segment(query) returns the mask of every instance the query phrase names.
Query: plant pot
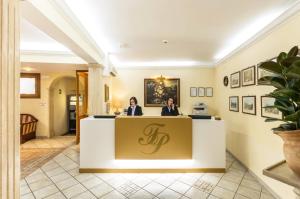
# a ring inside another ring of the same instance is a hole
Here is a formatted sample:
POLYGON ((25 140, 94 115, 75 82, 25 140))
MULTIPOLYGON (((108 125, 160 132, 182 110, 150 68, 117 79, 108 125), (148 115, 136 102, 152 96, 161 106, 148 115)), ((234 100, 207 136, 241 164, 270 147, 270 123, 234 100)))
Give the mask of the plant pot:
POLYGON ((283 139, 284 143, 283 149, 285 158, 288 165, 293 172, 300 177, 300 130, 296 130, 292 131, 279 131, 273 132, 278 135, 283 139))

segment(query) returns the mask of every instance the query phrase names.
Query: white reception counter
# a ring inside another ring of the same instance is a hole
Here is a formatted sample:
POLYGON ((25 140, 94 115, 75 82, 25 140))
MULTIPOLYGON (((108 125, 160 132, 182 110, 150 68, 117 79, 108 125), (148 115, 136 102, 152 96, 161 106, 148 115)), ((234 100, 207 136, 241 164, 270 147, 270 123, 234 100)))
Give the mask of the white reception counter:
POLYGON ((112 172, 225 172, 226 164, 225 158, 226 154, 225 149, 225 134, 224 121, 220 120, 194 119, 192 121, 192 145, 191 149, 192 155, 190 159, 115 159, 115 123, 117 119, 113 118, 108 119, 104 118, 97 119, 92 116, 81 120, 80 127, 81 134, 80 141, 80 172, 101 172, 105 173, 112 172))

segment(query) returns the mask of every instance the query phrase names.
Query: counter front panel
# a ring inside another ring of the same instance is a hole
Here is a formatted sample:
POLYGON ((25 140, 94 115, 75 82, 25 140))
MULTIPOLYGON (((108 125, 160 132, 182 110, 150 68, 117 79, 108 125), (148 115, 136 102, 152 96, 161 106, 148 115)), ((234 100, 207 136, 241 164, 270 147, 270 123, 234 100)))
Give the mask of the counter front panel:
POLYGON ((118 159, 192 159, 192 119, 188 117, 119 117, 115 119, 115 158, 118 159))

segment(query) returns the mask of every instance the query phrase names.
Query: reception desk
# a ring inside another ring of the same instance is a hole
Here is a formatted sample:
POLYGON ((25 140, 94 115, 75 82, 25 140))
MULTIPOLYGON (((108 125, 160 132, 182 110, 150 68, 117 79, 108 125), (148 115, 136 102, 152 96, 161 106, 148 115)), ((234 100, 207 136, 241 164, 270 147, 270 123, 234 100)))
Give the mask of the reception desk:
POLYGON ((204 172, 225 172, 225 138, 224 121, 208 119, 192 119, 186 116, 170 117, 157 117, 151 116, 133 117, 121 116, 116 118, 99 118, 89 117, 81 120, 80 163, 80 172, 100 172, 104 173, 115 172, 204 172))

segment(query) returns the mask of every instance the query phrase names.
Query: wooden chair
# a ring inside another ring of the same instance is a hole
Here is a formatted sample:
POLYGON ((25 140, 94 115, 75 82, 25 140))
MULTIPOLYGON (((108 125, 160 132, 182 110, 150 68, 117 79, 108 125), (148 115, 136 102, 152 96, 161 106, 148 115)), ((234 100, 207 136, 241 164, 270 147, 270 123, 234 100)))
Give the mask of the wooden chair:
POLYGON ((20 140, 21 144, 22 144, 31 139, 35 139, 36 137, 36 132, 37 124, 38 120, 32 115, 28 114, 20 114, 20 140))

